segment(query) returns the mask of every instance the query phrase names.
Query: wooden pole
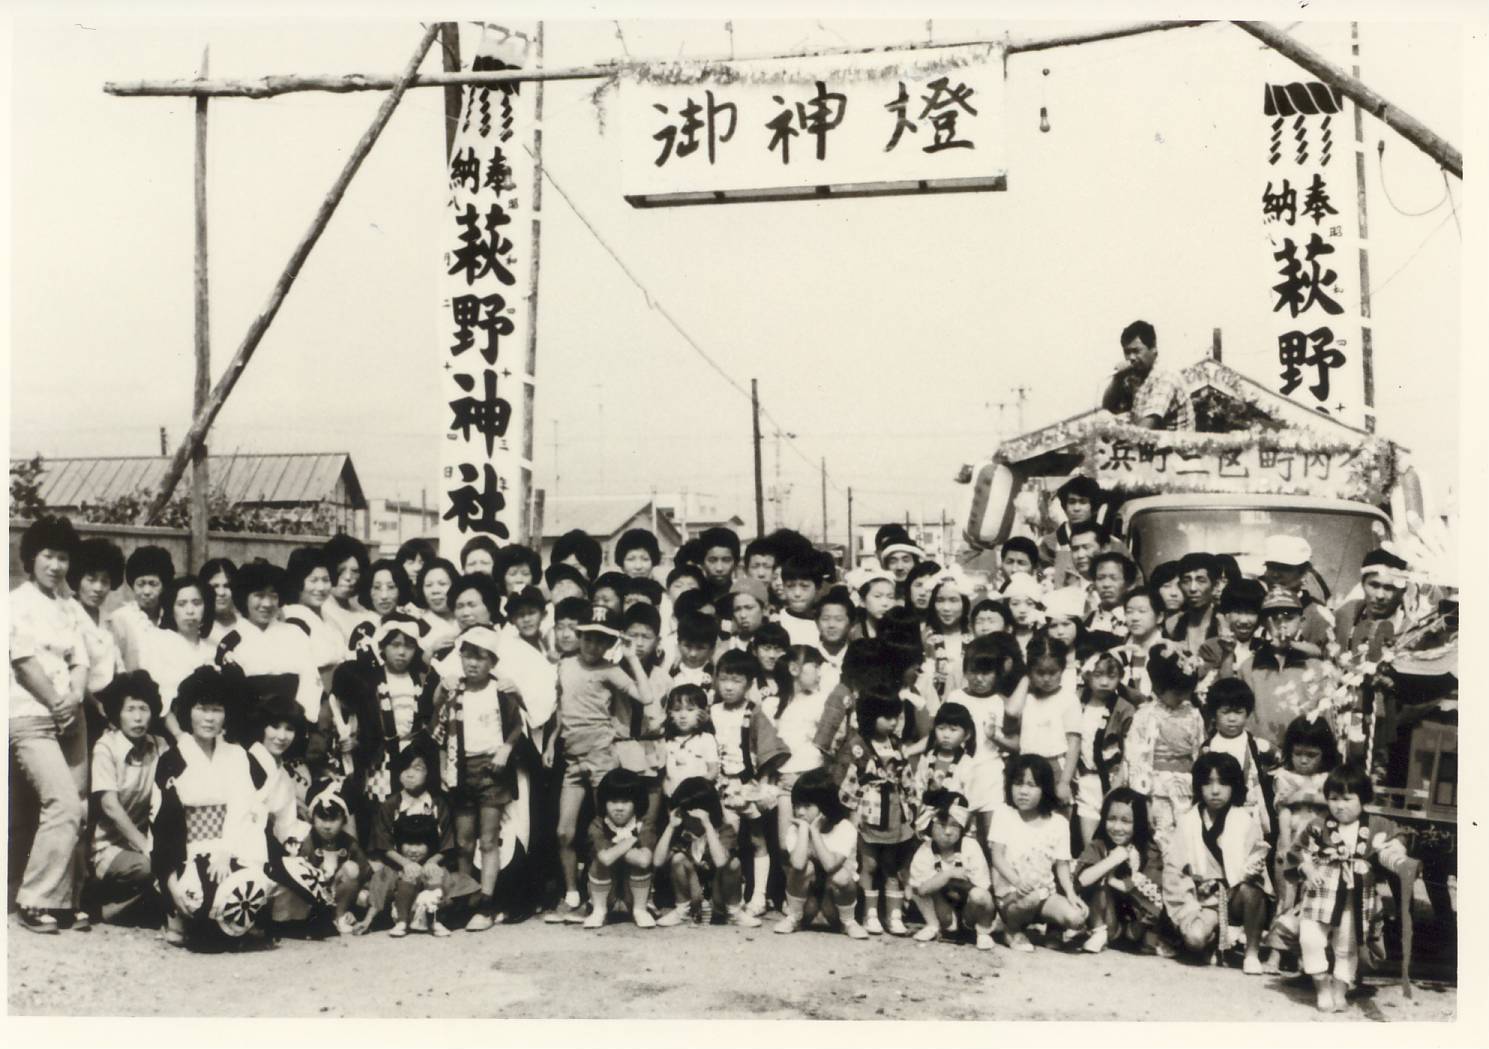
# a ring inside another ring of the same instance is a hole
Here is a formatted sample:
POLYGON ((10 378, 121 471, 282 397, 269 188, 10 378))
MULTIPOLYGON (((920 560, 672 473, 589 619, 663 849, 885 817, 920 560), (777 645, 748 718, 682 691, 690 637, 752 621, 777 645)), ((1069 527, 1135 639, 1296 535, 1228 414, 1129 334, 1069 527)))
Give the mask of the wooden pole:
POLYGON ((1251 21, 1234 21, 1235 25, 1268 45, 1346 96, 1404 137, 1433 159, 1449 173, 1462 180, 1462 154, 1458 149, 1409 114, 1397 107, 1349 73, 1279 29, 1267 23, 1251 21))
MULTIPOLYGON (((383 74, 340 74, 272 75, 251 79, 208 80, 204 78, 105 82, 104 92, 121 97, 156 97, 206 95, 262 99, 293 92, 316 91, 339 93, 391 89, 396 79, 383 74)), ((414 88, 496 84, 514 82, 612 78, 648 64, 639 60, 548 70, 512 70, 427 74, 416 77, 408 86, 414 88)), ((1111 40, 1148 33, 1204 25, 1208 20, 1137 22, 1094 31, 1070 33, 1007 42, 1004 49, 1010 55, 1111 40)), ((831 48, 741 56, 734 55, 692 59, 690 63, 715 63, 926 51, 998 43, 987 38, 926 44, 902 44, 863 48, 831 48)))
POLYGON ((853 489, 851 485, 847 489, 847 538, 845 554, 845 571, 854 569, 857 563, 856 548, 856 538, 853 526, 853 489))
POLYGON ((439 29, 437 22, 427 28, 399 81, 384 100, 372 123, 360 139, 278 279, 263 310, 254 320, 225 372, 213 388, 203 409, 195 414, 192 424, 176 451, 154 500, 141 514, 138 523, 148 524, 157 517, 172 495, 196 446, 203 442, 208 431, 282 304, 306 259, 326 227, 348 186, 385 127, 433 42, 439 29))
MULTIPOLYGON (((534 136, 531 154, 533 161, 533 178, 531 190, 531 230, 530 289, 527 306, 526 375, 535 376, 536 372, 540 253, 541 245, 541 212, 543 176, 542 153, 543 82, 538 80, 534 88, 534 136)), ((522 443, 524 466, 519 470, 524 493, 532 492, 535 439, 535 388, 531 383, 523 382, 524 407, 522 443)), ((535 550, 541 550, 541 516, 527 519, 529 533, 520 539, 535 550)), ((537 24, 533 65, 542 69, 544 25, 540 19, 537 24)))
POLYGON ((754 472, 754 493, 756 517, 756 536, 766 535, 764 509, 760 412, 758 389, 758 380, 751 378, 752 424, 752 448, 754 472))
MULTIPOLYGON (((195 100, 195 174, 194 345, 195 367, 193 394, 193 416, 199 415, 206 405, 210 388, 210 353, 207 188, 206 175, 209 98, 199 95, 195 100)), ((193 446, 188 565, 199 567, 208 559, 208 499, 209 477, 208 450, 204 441, 193 446)), ((208 72, 209 48, 204 47, 201 71, 204 77, 208 72)))
MULTIPOLYGON (((1376 430, 1372 323, 1371 316, 1371 287, 1368 245, 1368 224, 1366 186, 1366 165, 1361 106, 1355 105, 1353 112, 1353 125, 1355 144, 1355 166, 1357 182, 1357 202, 1362 325, 1361 343, 1362 390, 1364 405, 1364 428, 1372 434, 1376 430)), ((1360 78, 1358 22, 1351 22, 1352 76, 1360 78)))
MULTIPOLYGON (((449 84, 444 87, 445 103, 445 124, 447 151, 447 159, 452 153, 455 136, 459 125, 463 101, 463 87, 457 84, 449 84)), ((461 67, 458 22, 441 23, 440 32, 442 67, 446 73, 459 72, 461 67)))

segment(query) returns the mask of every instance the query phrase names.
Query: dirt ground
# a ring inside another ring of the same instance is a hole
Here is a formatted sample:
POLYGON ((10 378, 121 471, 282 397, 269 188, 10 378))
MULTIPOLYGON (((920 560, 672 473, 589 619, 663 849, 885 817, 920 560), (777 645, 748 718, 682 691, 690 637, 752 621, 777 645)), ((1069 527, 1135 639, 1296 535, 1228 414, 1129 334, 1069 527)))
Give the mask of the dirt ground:
MULTIPOLYGON (((210 954, 169 947, 151 930, 110 927, 46 937, 25 932, 10 920, 8 1009, 12 1015, 64 1015, 594 1018, 685 1019, 1307 1021, 1319 1018, 1304 978, 1248 977, 1237 971, 1109 951, 1097 956, 1042 949, 1025 956, 998 949, 999 966, 966 944, 921 945, 884 936, 860 944, 821 929, 788 936, 727 927, 644 930, 614 923, 598 933, 531 922, 438 940, 423 934, 395 940, 382 933, 317 942, 290 940, 210 954)), ((1419 982, 1411 1000, 1389 976, 1376 975, 1343 1019, 1452 1021, 1457 988, 1437 982, 1419 982)))

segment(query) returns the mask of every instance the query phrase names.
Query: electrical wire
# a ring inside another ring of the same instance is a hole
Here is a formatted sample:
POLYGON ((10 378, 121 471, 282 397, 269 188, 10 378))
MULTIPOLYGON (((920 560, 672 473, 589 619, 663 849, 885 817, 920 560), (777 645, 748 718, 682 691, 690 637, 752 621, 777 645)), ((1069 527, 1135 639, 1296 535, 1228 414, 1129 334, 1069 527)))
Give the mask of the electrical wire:
POLYGON ((1383 156, 1385 145, 1384 140, 1378 140, 1377 156, 1379 177, 1384 195, 1387 201, 1396 212, 1404 217, 1412 218, 1425 216, 1437 210, 1446 202, 1450 201, 1451 195, 1446 182, 1446 173, 1443 172, 1445 191, 1443 198, 1429 208, 1422 211, 1410 212, 1404 210, 1398 206, 1392 197, 1386 182, 1383 163, 1383 156))
POLYGON ((1424 237, 1417 247, 1403 263, 1379 284, 1372 288, 1369 294, 1371 299, 1375 297, 1412 263, 1425 248, 1428 242, 1451 220, 1456 220, 1456 211, 1445 217, 1424 237))
MULTIPOLYGON (((730 387, 748 400, 752 397, 750 391, 731 375, 692 337, 631 269, 579 208, 561 184, 554 178, 546 165, 540 165, 542 173, 575 215, 621 270, 639 290, 651 308, 660 314, 683 339, 730 387)), ((841 494, 845 491, 832 476, 824 471, 787 435, 791 431, 762 405, 760 411, 762 418, 770 422, 775 429, 780 431, 792 451, 814 470, 825 475, 828 484, 841 494)), ((531 156, 531 147, 523 146, 531 156)))
POLYGON ((1456 211, 1456 204, 1452 196, 1450 184, 1448 180, 1446 169, 1440 169, 1440 174, 1444 183, 1445 189, 1459 237, 1461 242, 1461 223, 1456 211))

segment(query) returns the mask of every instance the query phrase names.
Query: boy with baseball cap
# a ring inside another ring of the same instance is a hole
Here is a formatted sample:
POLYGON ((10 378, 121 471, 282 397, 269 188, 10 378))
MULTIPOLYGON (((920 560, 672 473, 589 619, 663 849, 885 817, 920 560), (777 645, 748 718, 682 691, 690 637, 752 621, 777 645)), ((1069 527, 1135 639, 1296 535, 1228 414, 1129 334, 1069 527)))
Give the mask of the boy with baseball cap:
POLYGON ((587 792, 592 792, 606 773, 619 766, 615 707, 622 698, 649 710, 657 701, 631 641, 620 632, 620 617, 609 608, 596 605, 576 622, 580 650, 559 662, 559 740, 562 746, 565 764, 559 802, 558 841, 566 898, 544 918, 548 923, 583 922, 578 889, 578 859, 574 844, 580 810, 587 792), (625 669, 608 661, 607 652, 618 645, 626 664, 625 669))
POLYGON ((1299 600, 1301 611, 1301 627, 1296 640, 1314 649, 1312 655, 1323 656, 1333 635, 1334 624, 1322 605, 1322 596, 1311 592, 1308 584, 1311 571, 1311 546, 1305 538, 1280 534, 1267 537, 1264 544, 1263 557, 1265 564, 1263 580, 1269 591, 1281 588, 1292 592, 1299 600))

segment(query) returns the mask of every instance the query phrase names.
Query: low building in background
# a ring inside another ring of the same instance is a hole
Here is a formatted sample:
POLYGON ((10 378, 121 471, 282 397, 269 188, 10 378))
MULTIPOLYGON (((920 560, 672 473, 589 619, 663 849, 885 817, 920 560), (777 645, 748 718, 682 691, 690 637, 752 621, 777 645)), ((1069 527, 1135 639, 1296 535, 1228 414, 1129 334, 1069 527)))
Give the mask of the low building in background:
POLYGON ((603 571, 614 569, 614 545, 623 533, 633 528, 645 528, 656 534, 663 561, 668 565, 685 538, 666 513, 650 500, 622 497, 575 498, 558 497, 548 499, 545 504, 542 531, 541 555, 545 566, 550 563, 553 546, 558 538, 571 530, 578 529, 595 538, 601 545, 603 552, 603 571))

